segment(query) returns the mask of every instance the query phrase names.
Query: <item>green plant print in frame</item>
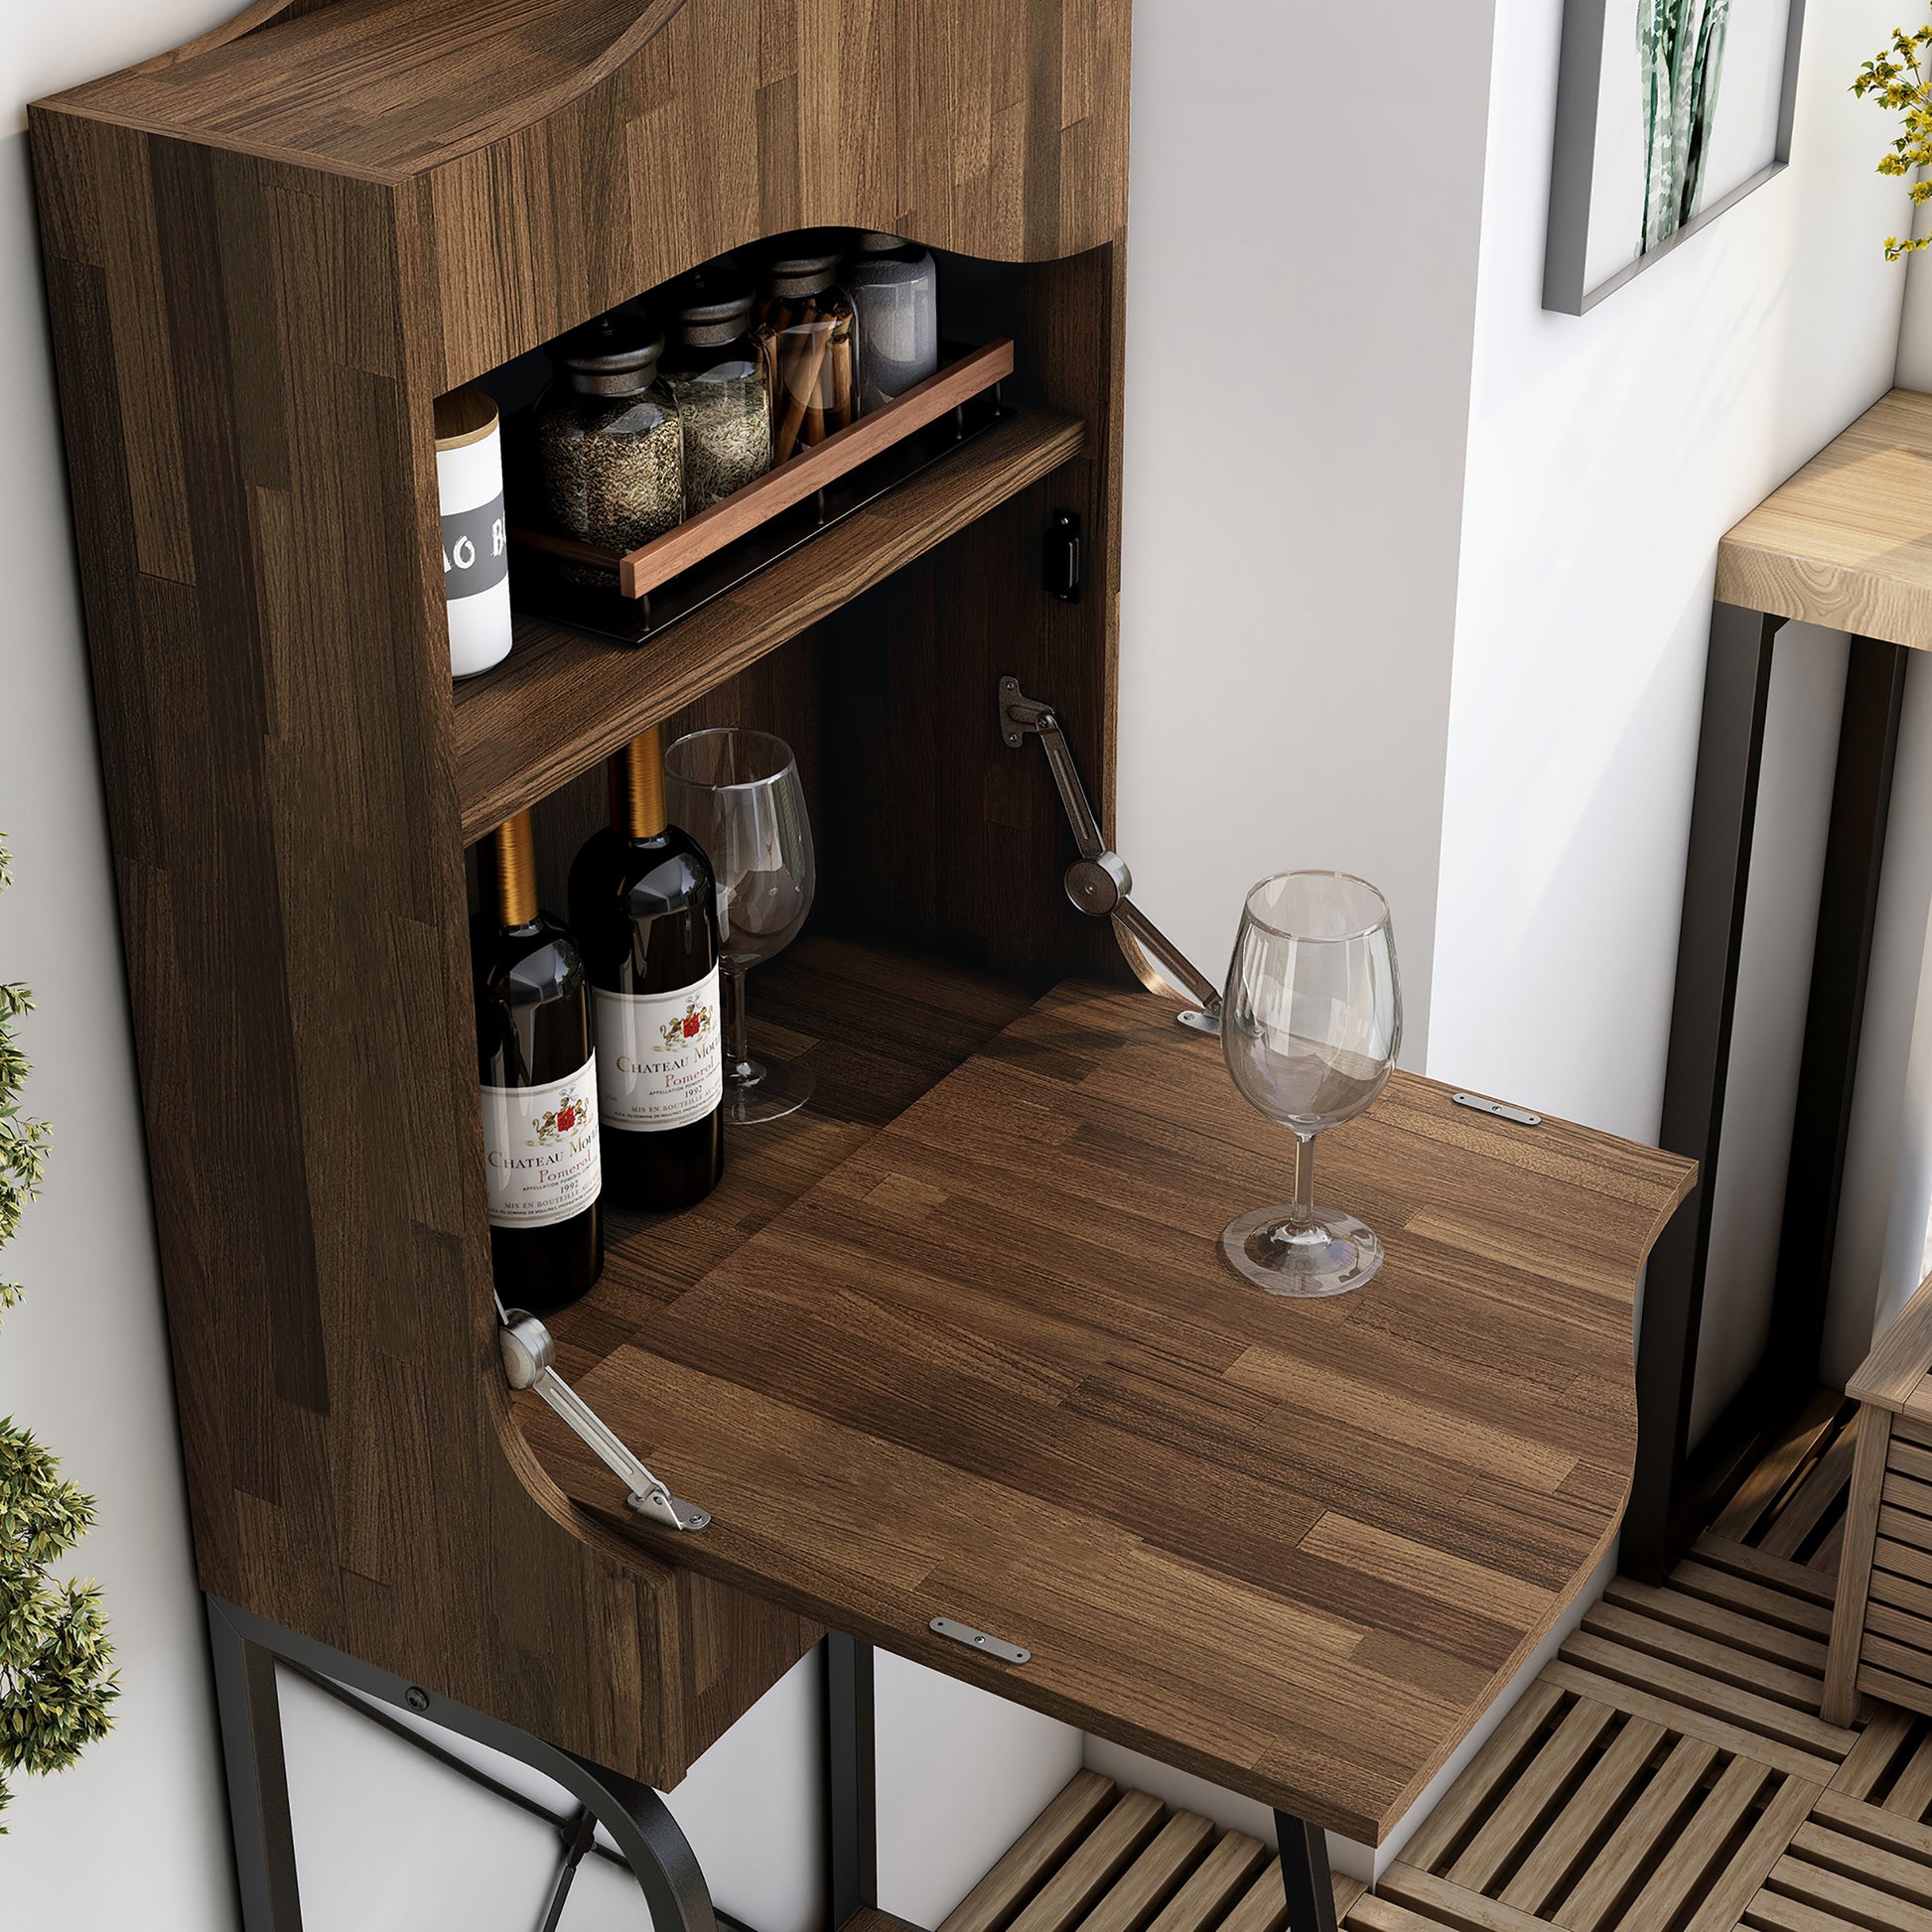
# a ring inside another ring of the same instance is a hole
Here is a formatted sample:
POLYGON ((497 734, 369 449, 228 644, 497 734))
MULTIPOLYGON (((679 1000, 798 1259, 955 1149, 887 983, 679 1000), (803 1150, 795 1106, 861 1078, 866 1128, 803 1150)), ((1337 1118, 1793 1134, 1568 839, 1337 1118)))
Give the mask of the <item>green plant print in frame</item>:
POLYGON ((1644 204, 1638 254, 1654 249, 1692 219, 1699 206, 1720 84, 1730 0, 1637 0, 1636 26, 1645 163, 1644 204))

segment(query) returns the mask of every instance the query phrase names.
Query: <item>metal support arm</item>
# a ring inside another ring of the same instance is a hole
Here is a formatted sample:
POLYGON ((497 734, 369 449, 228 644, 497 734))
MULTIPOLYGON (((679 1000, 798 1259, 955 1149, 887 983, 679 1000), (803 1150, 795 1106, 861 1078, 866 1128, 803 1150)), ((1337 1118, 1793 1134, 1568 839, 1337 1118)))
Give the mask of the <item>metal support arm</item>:
POLYGON ((708 1512, 670 1494, 665 1486, 554 1370, 555 1343, 541 1320, 517 1309, 503 1311, 500 1344, 506 1376, 513 1390, 534 1389, 626 1486, 628 1507, 661 1523, 678 1530, 701 1531, 712 1521, 708 1512))
POLYGON ((1068 901, 1087 916, 1110 917, 1134 944, 1122 948, 1149 990, 1194 1001, 1195 1007, 1176 1016, 1180 1024, 1218 1035, 1221 1023, 1222 993, 1130 898, 1133 881, 1125 861, 1106 844, 1081 782, 1063 732, 1050 705, 1025 697, 1016 678, 1002 677, 998 691, 1000 723, 1006 745, 1017 750, 1027 735, 1038 735, 1080 857, 1063 875, 1068 901))

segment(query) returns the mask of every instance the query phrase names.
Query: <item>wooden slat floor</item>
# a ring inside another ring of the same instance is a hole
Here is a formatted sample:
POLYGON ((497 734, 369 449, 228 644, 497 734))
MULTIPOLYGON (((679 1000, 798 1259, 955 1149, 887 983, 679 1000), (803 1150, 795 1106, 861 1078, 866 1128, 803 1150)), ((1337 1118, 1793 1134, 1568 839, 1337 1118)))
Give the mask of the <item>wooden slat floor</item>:
MULTIPOLYGON (((1819 1720, 1837 1559, 1857 1429, 1855 1407, 1824 1391, 1660 1588, 1617 1579, 1370 1892, 1338 1877, 1335 1896, 1345 1932, 1932 1932, 1932 1721, 1866 1700, 1851 1729, 1819 1720)), ((940 1928, 940 1932, 1281 1932, 1287 1921, 1278 1863, 1262 1843, 1082 1771, 940 1928)))

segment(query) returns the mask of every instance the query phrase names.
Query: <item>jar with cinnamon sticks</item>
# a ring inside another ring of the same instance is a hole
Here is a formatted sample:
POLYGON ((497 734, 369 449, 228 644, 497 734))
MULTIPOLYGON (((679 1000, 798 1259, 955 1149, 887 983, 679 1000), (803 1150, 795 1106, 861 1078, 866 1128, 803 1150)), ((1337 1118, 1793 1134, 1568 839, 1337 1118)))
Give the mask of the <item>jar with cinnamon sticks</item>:
POLYGON ((759 321, 769 376, 774 466, 850 424, 858 411, 859 349, 851 298, 837 281, 843 238, 833 233, 811 233, 783 238, 763 259, 759 321))

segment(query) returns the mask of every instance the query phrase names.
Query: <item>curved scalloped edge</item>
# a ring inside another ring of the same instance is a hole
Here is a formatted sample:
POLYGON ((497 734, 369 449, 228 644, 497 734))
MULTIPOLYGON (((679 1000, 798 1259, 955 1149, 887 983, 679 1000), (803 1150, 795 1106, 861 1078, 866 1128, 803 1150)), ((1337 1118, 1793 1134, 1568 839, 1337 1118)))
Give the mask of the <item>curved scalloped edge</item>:
MULTIPOLYGON (((552 84, 511 100, 496 117, 450 139, 429 165, 441 166, 545 122, 568 104, 596 88, 635 58, 682 11, 686 0, 643 0, 630 23, 597 55, 552 84)), ((85 98, 95 88, 150 76, 195 63, 259 33, 332 11, 338 0, 255 0, 235 16, 174 49, 51 98, 62 105, 159 133, 187 135, 198 131, 184 123, 170 124, 165 118, 101 107, 85 98)), ((240 151, 373 179, 400 181, 421 171, 419 167, 363 168, 334 164, 321 155, 293 155, 271 143, 241 138, 225 143, 240 151)))

